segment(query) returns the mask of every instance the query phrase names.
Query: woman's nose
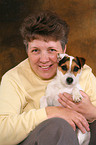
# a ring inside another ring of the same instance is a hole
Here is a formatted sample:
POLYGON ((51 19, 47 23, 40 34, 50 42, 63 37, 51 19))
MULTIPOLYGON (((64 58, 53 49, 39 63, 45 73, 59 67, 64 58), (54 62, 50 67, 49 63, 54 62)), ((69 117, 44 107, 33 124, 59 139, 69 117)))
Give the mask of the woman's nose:
POLYGON ((49 55, 46 53, 42 53, 40 56, 40 61, 44 63, 48 61, 49 61, 49 55))

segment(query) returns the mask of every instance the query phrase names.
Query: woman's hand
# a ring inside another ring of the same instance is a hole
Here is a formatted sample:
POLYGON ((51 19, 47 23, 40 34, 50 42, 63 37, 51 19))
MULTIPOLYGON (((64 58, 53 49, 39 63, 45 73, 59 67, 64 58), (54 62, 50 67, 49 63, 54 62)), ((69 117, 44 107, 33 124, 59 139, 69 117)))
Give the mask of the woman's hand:
POLYGON ((94 106, 93 105, 90 100, 89 96, 85 93, 82 91, 80 91, 80 92, 83 97, 81 101, 77 103, 73 102, 72 97, 70 94, 66 93, 60 94, 59 97, 58 101, 62 104, 61 105, 65 107, 65 108, 69 108, 78 112, 79 113, 80 113, 90 122, 94 121, 95 119, 96 121, 96 107, 94 106))
POLYGON ((71 125, 75 132, 76 128, 76 126, 84 133, 87 131, 85 130, 89 131, 90 129, 89 130, 89 125, 87 121, 83 115, 75 111, 68 108, 61 107, 60 105, 59 107, 51 106, 53 107, 49 106, 51 107, 46 107, 46 111, 48 118, 57 117, 63 118, 65 120, 71 125))

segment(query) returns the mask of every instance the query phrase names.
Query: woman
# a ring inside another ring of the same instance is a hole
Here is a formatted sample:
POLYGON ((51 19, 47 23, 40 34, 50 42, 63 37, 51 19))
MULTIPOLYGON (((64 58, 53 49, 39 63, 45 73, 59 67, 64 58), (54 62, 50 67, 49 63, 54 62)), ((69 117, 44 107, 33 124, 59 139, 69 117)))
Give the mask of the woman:
MULTIPOLYGON (((26 51, 28 55, 28 58, 19 64, 14 68, 10 70, 2 77, 0 95, 0 144, 5 145, 13 145, 19 143, 23 145, 37 145, 35 144, 45 145, 49 144, 56 145, 56 144, 61 145, 77 145, 78 141, 75 132, 76 126, 85 134, 85 130, 89 131, 89 125, 87 119, 91 121, 95 120, 89 116, 89 118, 83 113, 78 110, 68 108, 66 104, 66 108, 58 106, 59 107, 51 106, 40 109, 39 105, 40 99, 44 94, 47 85, 56 74, 57 65, 57 53, 65 53, 69 30, 69 28, 66 22, 53 13, 48 11, 44 11, 42 12, 36 13, 26 18, 23 23, 21 29, 21 33, 23 37, 26 47, 26 51)), ((84 69, 84 72, 82 72, 82 77, 89 75, 87 74, 92 74, 89 67, 86 66, 84 69), (85 68, 87 71, 86 73, 85 68)), ((62 97, 61 94, 59 100, 63 106, 64 100, 65 93, 62 97)), ((92 103, 89 100, 90 108, 93 107, 92 103)), ((81 77, 81 81, 82 87, 84 82, 81 77)), ((96 99, 92 102, 96 101, 96 99)))

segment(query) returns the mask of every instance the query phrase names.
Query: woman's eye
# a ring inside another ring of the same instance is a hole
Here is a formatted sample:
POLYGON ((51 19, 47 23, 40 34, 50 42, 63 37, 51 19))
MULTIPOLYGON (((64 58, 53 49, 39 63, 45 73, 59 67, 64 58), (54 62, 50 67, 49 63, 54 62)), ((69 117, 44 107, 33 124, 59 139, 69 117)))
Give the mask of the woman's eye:
POLYGON ((39 50, 37 49, 35 49, 30 52, 35 53, 39 52, 39 50))
POLYGON ((34 50, 31 51, 33 52, 37 52, 39 50, 36 49, 34 50))
POLYGON ((77 72, 79 69, 76 65, 73 70, 75 72, 77 72))
POLYGON ((52 52, 56 51, 55 52, 57 51, 54 49, 50 49, 51 53, 52 52))

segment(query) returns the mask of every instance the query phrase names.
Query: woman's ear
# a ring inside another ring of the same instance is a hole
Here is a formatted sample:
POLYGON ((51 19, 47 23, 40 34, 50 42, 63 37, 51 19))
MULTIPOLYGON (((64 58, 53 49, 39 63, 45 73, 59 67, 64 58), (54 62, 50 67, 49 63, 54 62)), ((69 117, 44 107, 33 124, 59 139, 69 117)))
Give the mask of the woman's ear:
POLYGON ((64 53, 66 53, 66 48, 67 50, 66 46, 66 44, 63 52, 64 53))

